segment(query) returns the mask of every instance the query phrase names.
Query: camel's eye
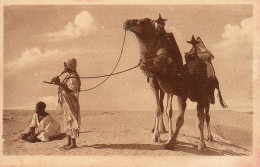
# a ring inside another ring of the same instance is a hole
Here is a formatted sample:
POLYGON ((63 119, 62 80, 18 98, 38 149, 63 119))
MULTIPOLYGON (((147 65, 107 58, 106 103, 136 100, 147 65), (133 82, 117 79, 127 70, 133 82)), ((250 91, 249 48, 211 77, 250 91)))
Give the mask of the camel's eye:
POLYGON ((142 20, 141 22, 140 20, 140 25, 147 25, 147 21, 146 20, 142 20))
POLYGON ((142 25, 145 23, 141 20, 140 22, 139 20, 139 24, 142 25))

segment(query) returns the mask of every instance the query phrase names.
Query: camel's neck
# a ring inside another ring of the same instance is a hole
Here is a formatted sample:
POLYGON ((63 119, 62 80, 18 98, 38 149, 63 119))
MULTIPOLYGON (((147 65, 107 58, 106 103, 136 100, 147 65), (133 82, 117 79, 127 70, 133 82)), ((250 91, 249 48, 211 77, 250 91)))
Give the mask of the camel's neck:
POLYGON ((154 58, 152 57, 156 56, 157 49, 158 43, 157 37, 153 35, 149 35, 143 36, 145 35, 136 34, 137 39, 139 43, 139 47, 141 59, 144 61, 147 59, 154 58))

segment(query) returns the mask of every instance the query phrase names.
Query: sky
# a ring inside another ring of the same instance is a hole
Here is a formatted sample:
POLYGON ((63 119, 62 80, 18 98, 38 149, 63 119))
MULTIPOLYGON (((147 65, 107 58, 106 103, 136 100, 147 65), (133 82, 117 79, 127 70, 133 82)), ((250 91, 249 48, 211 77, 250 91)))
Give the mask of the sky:
MULTIPOLYGON (((53 77, 59 75, 63 70, 63 62, 68 58, 74 57, 79 61, 77 70, 80 76, 92 76, 108 74, 112 71, 119 57, 124 36, 123 24, 125 20, 135 18, 139 19, 145 18, 158 19, 159 12, 163 18, 168 19, 166 23, 166 30, 173 33, 183 56, 191 47, 186 41, 190 40, 192 35, 200 36, 208 49, 212 52, 215 57, 213 64, 220 83, 222 94, 230 109, 247 111, 252 104, 253 84, 252 80, 253 68, 253 5, 247 5, 119 5, 86 5, 46 6, 42 5, 26 6, 4 6, 4 109, 33 109, 37 101, 45 101, 48 109, 60 109, 57 100, 57 86, 45 84, 41 81, 48 81, 53 77)), ((126 110, 155 110, 155 100, 145 76, 139 68, 129 72, 114 76, 97 89, 80 93, 80 104, 82 110, 105 110, 109 111, 126 110)), ((137 65, 139 58, 139 50, 137 41, 133 33, 127 32, 122 58, 116 71, 120 71, 137 65)), ((104 79, 88 79, 82 80, 82 89, 88 89, 101 82, 104 79)), ((221 109, 217 99, 217 104, 213 105, 213 109, 221 109)), ((188 109, 196 106, 188 102, 188 109)), ((177 108, 175 97, 173 107, 177 108)))

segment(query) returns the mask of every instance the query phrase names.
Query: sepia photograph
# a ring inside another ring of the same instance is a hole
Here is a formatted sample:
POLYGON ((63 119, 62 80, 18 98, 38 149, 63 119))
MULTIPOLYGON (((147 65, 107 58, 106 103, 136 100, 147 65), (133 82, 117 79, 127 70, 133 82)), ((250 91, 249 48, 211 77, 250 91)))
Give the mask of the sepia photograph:
POLYGON ((1 160, 3 166, 51 166, 59 162, 41 162, 39 158, 54 161, 57 156, 64 160, 57 166, 81 166, 83 161, 68 160, 77 157, 85 159, 84 166, 223 166, 226 159, 229 166, 260 166, 260 158, 257 121, 259 94, 259 55, 256 48, 259 44, 256 38, 259 30, 259 15, 258 4, 253 2, 243 3, 160 3, 105 3, 110 1, 88 0, 73 0, 72 4, 52 3, 4 3, 2 7, 2 63, 1 67, 2 97, 2 147, 1 160), (177 163, 158 162, 152 160, 165 158, 177 163), (36 157, 35 162, 28 163, 31 156, 36 157), (110 164, 104 160, 114 161, 110 164))

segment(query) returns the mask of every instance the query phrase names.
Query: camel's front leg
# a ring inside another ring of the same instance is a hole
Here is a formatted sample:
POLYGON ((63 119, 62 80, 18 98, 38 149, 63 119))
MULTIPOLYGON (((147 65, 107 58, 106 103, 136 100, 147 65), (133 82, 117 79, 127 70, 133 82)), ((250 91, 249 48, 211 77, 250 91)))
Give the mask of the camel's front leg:
POLYGON ((205 117, 207 125, 208 135, 206 139, 207 140, 211 142, 213 142, 213 137, 211 133, 210 126, 210 117, 209 113, 210 103, 208 102, 205 106, 205 117))
POLYGON ((172 149, 176 146, 177 142, 177 137, 181 128, 184 123, 184 115, 186 108, 186 98, 177 97, 177 99, 179 110, 179 115, 176 121, 176 128, 174 133, 172 137, 169 139, 168 140, 164 147, 167 149, 172 149))
MULTIPOLYGON (((159 89, 159 95, 160 93, 159 100, 160 109, 161 113, 159 119, 159 132, 161 133, 165 133, 166 131, 163 120, 163 114, 164 108, 163 103, 165 92, 163 90, 159 89)), ((157 103, 157 108, 155 112, 155 116, 156 114, 156 113, 158 109, 158 108, 159 107, 157 103)), ((155 127, 155 123, 154 124, 154 128, 152 130, 152 134, 154 131, 155 127)), ((156 115, 155 117, 155 121, 156 123, 156 115)))
POLYGON ((159 99, 160 109, 161 113, 159 119, 159 132, 161 133, 165 133, 166 131, 164 124, 163 119, 164 108, 163 103, 165 93, 161 88, 159 91, 160 94, 159 99))
POLYGON ((168 118, 168 141, 172 138, 173 134, 172 123, 172 112, 173 114, 172 106, 172 102, 173 94, 171 94, 167 93, 167 102, 166 111, 168 118))
POLYGON ((158 111, 156 114, 155 125, 155 127, 152 140, 154 142, 159 142, 160 144, 161 141, 159 129, 159 120, 160 114, 158 111))
POLYGON ((152 78, 151 80, 150 78, 150 85, 153 92, 155 96, 156 100, 157 108, 155 112, 155 125, 153 135, 153 141, 155 142, 159 142, 161 141, 160 137, 159 128, 159 121, 160 117, 162 114, 162 110, 161 105, 162 107, 159 95, 159 88, 160 90, 158 83, 156 79, 152 78))
POLYGON ((198 101, 197 108, 197 112, 198 122, 198 126, 200 133, 200 140, 198 145, 198 149, 201 150, 205 149, 206 147, 206 145, 204 141, 204 135, 203 131, 204 127, 204 113, 205 103, 199 103, 198 101))

